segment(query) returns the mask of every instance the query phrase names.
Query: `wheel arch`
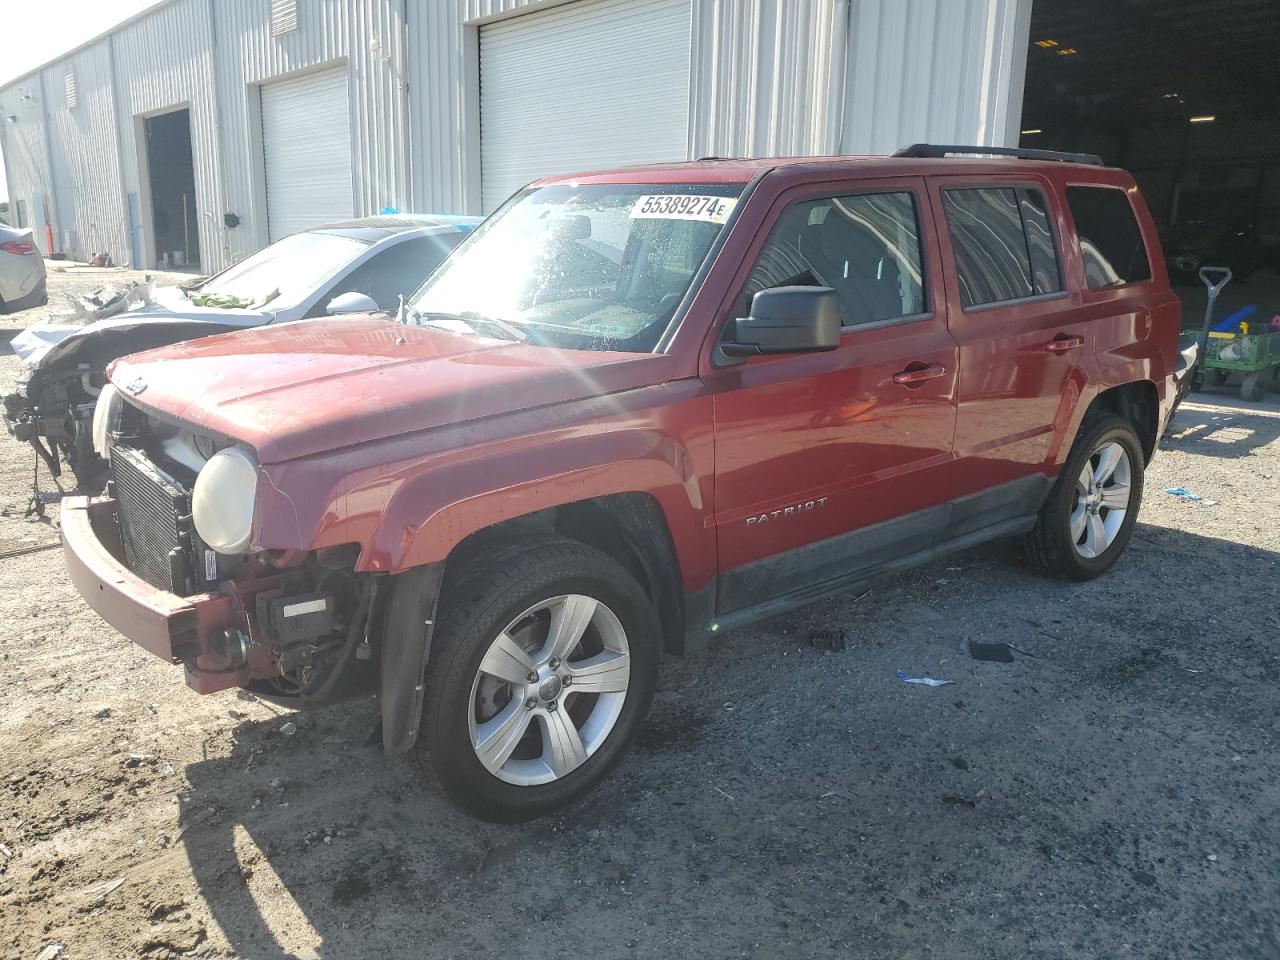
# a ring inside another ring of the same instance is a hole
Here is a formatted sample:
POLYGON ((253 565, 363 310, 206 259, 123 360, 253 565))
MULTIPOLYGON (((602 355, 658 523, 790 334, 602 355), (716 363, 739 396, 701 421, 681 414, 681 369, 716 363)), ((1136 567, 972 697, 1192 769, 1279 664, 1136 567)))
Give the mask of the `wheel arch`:
POLYGON ((663 627, 665 650, 678 653, 685 628, 681 565, 664 510, 655 496, 645 492, 633 491, 609 494, 556 505, 499 522, 469 534, 456 544, 445 559, 447 568, 474 562, 486 552, 528 535, 554 534, 591 546, 619 561, 637 579, 657 611, 663 627))
POLYGON ((417 740, 423 705, 424 677, 430 668, 432 640, 439 602, 452 573, 524 538, 553 534, 596 548, 623 564, 636 578, 652 603, 662 627, 664 651, 679 653, 684 649, 685 625, 680 562, 663 509, 654 495, 641 492, 624 492, 556 505, 495 523, 461 538, 442 561, 416 566, 395 575, 379 644, 381 665, 380 722, 384 750, 395 755, 407 751, 417 740))
POLYGON ((1158 439, 1159 407, 1159 396, 1156 384, 1148 380, 1136 380, 1103 390, 1093 400, 1085 412, 1085 419, 1092 413, 1104 411, 1118 415, 1132 426, 1142 445, 1145 464, 1149 464, 1154 455, 1158 439))

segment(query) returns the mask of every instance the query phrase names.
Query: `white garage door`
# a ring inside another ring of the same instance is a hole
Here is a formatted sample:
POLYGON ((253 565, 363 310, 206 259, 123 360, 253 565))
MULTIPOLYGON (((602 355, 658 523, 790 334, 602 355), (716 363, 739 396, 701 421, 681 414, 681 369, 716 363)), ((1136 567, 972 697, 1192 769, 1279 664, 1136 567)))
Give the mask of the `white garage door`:
POLYGON ((351 133, 346 67, 264 85, 261 94, 269 237, 273 241, 294 232, 323 223, 350 218, 354 215, 351 133))
POLYGON ((602 167, 687 159, 690 52, 690 0, 580 0, 570 4, 480 27, 482 202, 486 212, 493 209, 515 190, 536 177, 602 167))

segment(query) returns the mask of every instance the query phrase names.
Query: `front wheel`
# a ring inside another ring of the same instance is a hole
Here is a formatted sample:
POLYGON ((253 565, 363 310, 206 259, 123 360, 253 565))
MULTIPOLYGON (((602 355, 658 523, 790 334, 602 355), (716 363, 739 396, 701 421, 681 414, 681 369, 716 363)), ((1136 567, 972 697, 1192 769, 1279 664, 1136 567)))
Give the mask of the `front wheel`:
POLYGON ((564 809, 598 785, 621 758, 646 714, 655 686, 661 643, 659 621, 648 598, 631 573, 607 555, 584 544, 542 536, 499 549, 472 560, 458 576, 447 578, 430 663, 417 759, 430 768, 450 799, 467 813, 494 822, 522 822, 564 809))
POLYGON ((1049 575, 1081 581, 1096 578, 1111 567, 1126 547, 1136 522, 1143 492, 1144 456, 1137 434, 1126 420, 1113 414, 1096 414, 1087 416, 1063 468, 1039 514, 1035 527, 1023 538, 1024 553, 1033 567, 1049 575))

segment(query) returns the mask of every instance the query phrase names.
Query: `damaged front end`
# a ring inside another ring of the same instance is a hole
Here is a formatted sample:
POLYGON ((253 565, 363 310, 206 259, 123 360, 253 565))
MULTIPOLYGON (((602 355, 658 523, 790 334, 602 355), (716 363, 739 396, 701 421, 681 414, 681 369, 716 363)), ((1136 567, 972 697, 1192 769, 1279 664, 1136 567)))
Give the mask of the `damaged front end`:
POLYGON ((68 499, 62 507, 64 554, 75 587, 103 619, 146 650, 184 667, 187 684, 200 694, 239 686, 294 707, 328 702, 376 689, 377 676, 369 637, 379 613, 379 574, 355 573, 355 547, 313 551, 250 550, 232 556, 211 549, 194 526, 192 502, 196 479, 203 465, 230 443, 196 435, 125 405, 118 428, 112 430, 106 497, 68 499))
POLYGON ((160 346, 240 328, 253 318, 204 319, 178 315, 180 308, 191 309, 184 291, 178 288, 156 288, 149 280, 122 288, 106 288, 74 301, 72 312, 26 328, 10 342, 14 353, 25 363, 25 379, 20 379, 13 392, 0 399, 0 413, 9 432, 18 440, 30 443, 55 480, 62 475, 62 463, 69 465, 80 489, 99 489, 105 478, 105 463, 93 450, 90 435, 93 410, 106 380, 105 368, 119 357, 160 346))
POLYGON ((29 370, 26 379, 18 381, 13 392, 2 397, 2 415, 7 429, 18 441, 29 443, 55 479, 62 475, 62 461, 69 464, 79 484, 87 487, 102 475, 103 463, 94 453, 89 442, 89 430, 96 398, 101 389, 102 374, 78 365, 72 369, 29 370))

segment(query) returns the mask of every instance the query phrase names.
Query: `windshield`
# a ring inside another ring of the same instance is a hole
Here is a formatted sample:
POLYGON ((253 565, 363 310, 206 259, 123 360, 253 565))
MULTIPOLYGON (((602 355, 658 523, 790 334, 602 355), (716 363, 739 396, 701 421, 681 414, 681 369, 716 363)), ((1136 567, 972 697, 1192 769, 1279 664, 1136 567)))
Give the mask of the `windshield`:
POLYGON ((742 190, 739 185, 601 185, 539 187, 516 196, 467 240, 421 287, 412 300, 413 321, 565 348, 649 352, 657 345, 742 190))
POLYGON ((263 307, 271 304, 280 307, 296 305, 317 291, 321 284, 367 249, 368 243, 350 237, 328 233, 304 232, 286 237, 216 275, 193 292, 193 303, 206 298, 211 306, 263 307))

